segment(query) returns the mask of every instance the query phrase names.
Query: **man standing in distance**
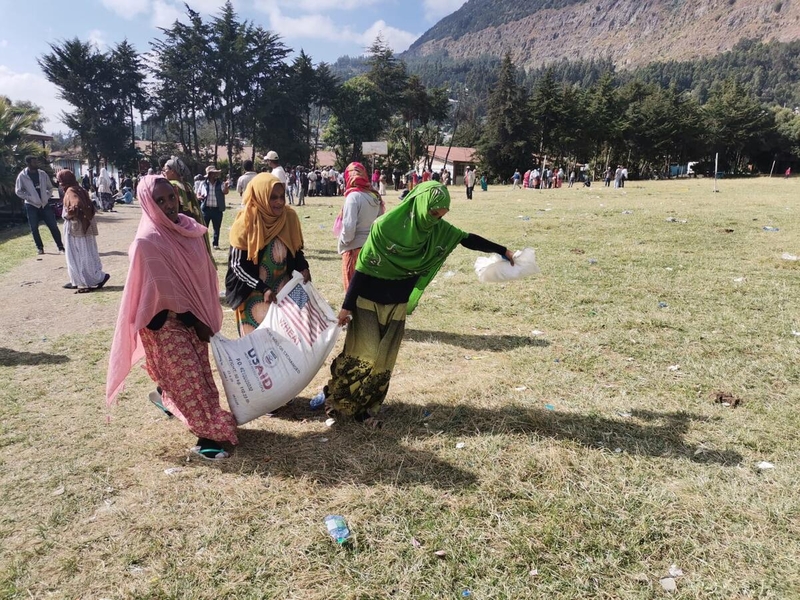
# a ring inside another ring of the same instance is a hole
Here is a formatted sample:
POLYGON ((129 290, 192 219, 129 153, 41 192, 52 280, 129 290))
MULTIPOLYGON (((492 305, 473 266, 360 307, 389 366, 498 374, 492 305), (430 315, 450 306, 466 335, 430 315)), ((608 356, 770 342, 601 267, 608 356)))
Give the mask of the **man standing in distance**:
POLYGON ((271 168, 271 174, 279 179, 285 188, 287 184, 287 176, 284 169, 280 166, 278 154, 271 149, 264 158, 271 168))
POLYGON ((222 221, 225 208, 225 196, 229 191, 227 182, 223 184, 219 179, 220 171, 210 164, 206 169, 206 179, 199 188, 198 198, 201 202, 201 210, 206 223, 209 228, 213 223, 213 240, 212 245, 215 250, 219 250, 219 240, 222 221))
POLYGON ((475 171, 468 166, 465 171, 464 180, 465 185, 466 189, 466 196, 468 200, 472 200, 472 195, 475 184, 475 171))
POLYGON ((253 161, 248 159, 243 162, 243 169, 246 171, 237 179, 236 189, 240 196, 243 198, 245 192, 248 184, 257 174, 254 170, 254 166, 253 161))
POLYGON ((39 233, 39 221, 44 221, 50 231, 60 253, 64 254, 64 248, 60 232, 57 225, 55 213, 48 203, 53 187, 49 175, 38 169, 38 159, 34 156, 28 156, 25 160, 27 167, 20 172, 16 179, 15 190, 16 195, 24 201, 27 218, 39 255, 44 255, 43 242, 39 233))

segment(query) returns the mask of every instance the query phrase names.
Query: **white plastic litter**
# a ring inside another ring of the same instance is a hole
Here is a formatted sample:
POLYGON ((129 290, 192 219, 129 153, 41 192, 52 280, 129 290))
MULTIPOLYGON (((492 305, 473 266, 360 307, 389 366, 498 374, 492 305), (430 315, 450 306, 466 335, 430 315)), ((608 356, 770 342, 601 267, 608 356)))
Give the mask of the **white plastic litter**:
POLYGON ((514 267, 497 253, 487 257, 479 257, 475 263, 475 271, 481 283, 493 283, 514 280, 541 273, 536 261, 535 252, 533 248, 526 248, 514 253, 514 267))
POLYGON ((231 411, 240 425, 273 411, 289 402, 311 382, 334 347, 340 329, 332 309, 310 282, 304 285, 302 275, 295 271, 292 278, 277 295, 262 323, 254 332, 235 340, 230 340, 218 333, 210 341, 231 411))
POLYGON ((757 468, 760 470, 765 470, 774 469, 775 467, 773 463, 765 461, 762 461, 757 464, 757 468))

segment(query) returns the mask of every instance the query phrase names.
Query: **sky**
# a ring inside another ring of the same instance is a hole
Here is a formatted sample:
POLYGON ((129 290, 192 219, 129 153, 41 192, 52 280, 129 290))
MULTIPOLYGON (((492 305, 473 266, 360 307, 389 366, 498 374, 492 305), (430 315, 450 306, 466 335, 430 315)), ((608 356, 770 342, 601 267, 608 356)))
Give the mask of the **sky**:
MULTIPOLYGON (((40 106, 46 119, 45 130, 51 132, 67 130, 58 116, 70 106, 58 98, 58 90, 44 78, 36 59, 50 51, 49 44, 76 37, 94 42, 100 50, 105 50, 126 38, 141 52, 149 51, 151 40, 160 36, 159 27, 167 27, 185 14, 183 2, 176 0, 75 0, 71 2, 39 0, 35 5, 36 18, 12 17, 21 7, 19 0, 0 0, 0 14, 6 15, 5 26, 0 29, 0 93, 15 101, 28 100, 40 106)), ((239 16, 280 35, 284 44, 297 53, 302 48, 316 63, 322 61, 332 63, 342 55, 360 56, 379 33, 397 54, 402 52, 417 38, 443 17, 458 9, 466 0, 233 0, 234 8, 239 16)), ((206 16, 217 14, 224 0, 187 0, 190 7, 206 16)))

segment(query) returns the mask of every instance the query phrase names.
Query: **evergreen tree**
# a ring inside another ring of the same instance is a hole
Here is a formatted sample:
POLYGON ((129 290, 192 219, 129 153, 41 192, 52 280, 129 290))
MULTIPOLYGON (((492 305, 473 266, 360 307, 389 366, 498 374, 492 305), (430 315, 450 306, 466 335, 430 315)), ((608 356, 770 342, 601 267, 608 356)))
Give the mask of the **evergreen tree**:
POLYGON ((532 125, 529 112, 526 92, 516 81, 516 70, 510 58, 510 54, 506 54, 501 65, 496 86, 489 95, 486 120, 483 133, 476 147, 482 170, 486 170, 494 177, 507 178, 518 168, 522 168, 531 161, 532 149, 532 125))

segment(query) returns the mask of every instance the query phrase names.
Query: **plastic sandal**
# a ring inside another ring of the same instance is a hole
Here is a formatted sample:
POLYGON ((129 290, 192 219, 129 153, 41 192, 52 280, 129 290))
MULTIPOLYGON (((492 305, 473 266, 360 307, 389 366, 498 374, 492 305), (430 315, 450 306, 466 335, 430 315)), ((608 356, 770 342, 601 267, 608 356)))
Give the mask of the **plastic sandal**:
POLYGON ((231 456, 228 452, 220 448, 203 448, 199 446, 196 446, 190 449, 192 453, 201 458, 208 461, 218 461, 227 459, 231 456))

